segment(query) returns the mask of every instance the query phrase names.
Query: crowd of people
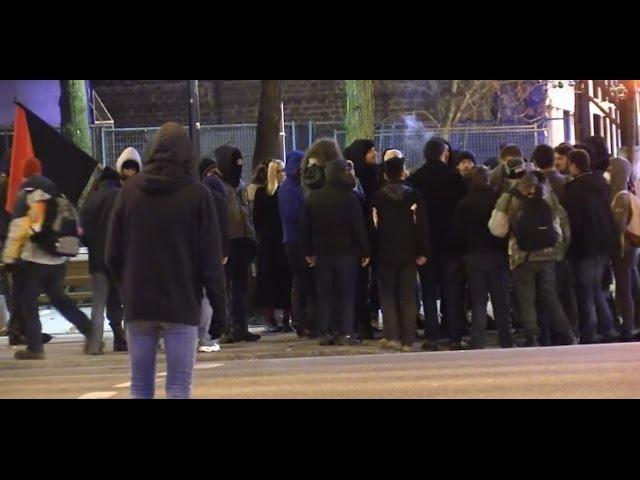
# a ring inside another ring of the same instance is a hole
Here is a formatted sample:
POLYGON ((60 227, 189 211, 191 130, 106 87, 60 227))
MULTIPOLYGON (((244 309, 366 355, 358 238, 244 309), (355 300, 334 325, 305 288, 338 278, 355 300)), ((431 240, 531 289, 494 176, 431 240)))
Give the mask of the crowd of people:
POLYGON ((188 135, 174 122, 160 128, 143 157, 130 147, 117 159, 115 170, 106 167, 77 217, 78 236, 88 248, 93 298, 90 320, 63 291, 65 256, 43 247, 34 237, 56 223, 45 207, 61 195, 56 186, 37 169, 27 172, 12 216, 5 215, 3 261, 11 276, 10 343, 27 345, 15 354, 16 359, 44 359, 43 343, 50 339, 42 333, 38 313, 38 294, 46 291, 53 305, 86 336, 85 354, 104 354, 103 327, 105 310, 114 335, 113 350, 130 352, 133 398, 154 397, 155 356, 162 336, 168 364, 167 395, 188 398, 196 352, 215 352, 228 343, 260 341, 261 336, 249 330, 250 309, 263 317, 265 334, 295 332, 299 338, 315 338, 319 345, 357 345, 380 336, 381 349, 410 352, 420 337, 422 350, 438 351, 448 339, 448 349, 485 349, 488 329, 496 328, 499 347, 506 348, 638 340, 636 330, 640 325, 640 276, 638 270, 640 239, 640 200, 635 196, 632 164, 621 156, 610 157, 603 137, 590 137, 581 144, 537 145, 527 159, 518 145, 502 145, 498 158, 479 163, 472 152, 455 150, 447 140, 433 137, 423 146, 424 164, 413 172, 407 171, 407 160, 397 147, 378 152, 373 141, 360 138, 343 150, 333 139, 319 139, 305 151, 290 151, 284 160, 271 158, 257 166, 249 186, 242 181, 243 155, 237 147, 225 145, 215 149, 215 157, 197 161, 188 135), (382 334, 378 334, 378 312, 382 312, 382 334))

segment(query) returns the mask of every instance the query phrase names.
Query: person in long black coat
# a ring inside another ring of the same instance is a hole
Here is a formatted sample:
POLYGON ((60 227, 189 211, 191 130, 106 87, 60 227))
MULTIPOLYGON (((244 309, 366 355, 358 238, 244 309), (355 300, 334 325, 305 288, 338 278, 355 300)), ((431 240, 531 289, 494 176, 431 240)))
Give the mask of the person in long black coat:
POLYGON ((258 242, 256 290, 254 299, 256 308, 261 310, 267 323, 267 332, 290 332, 291 289, 292 281, 283 240, 282 222, 279 211, 278 188, 285 178, 284 163, 279 160, 274 160, 269 163, 267 177, 267 185, 259 188, 256 192, 253 210, 253 220, 258 242), (275 310, 282 310, 282 328, 278 327, 275 318, 275 310))

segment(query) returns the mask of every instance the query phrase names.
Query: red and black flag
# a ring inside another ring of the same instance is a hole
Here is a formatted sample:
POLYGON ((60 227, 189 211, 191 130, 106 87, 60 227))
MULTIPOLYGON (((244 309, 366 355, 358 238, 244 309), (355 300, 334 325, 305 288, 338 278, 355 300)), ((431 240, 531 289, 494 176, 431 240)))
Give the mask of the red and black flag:
POLYGON ((78 147, 59 132, 23 105, 17 102, 14 130, 14 134, 6 207, 7 211, 12 212, 16 196, 23 181, 33 174, 41 174, 52 180, 58 188, 72 203, 77 204, 95 169, 98 164, 94 158, 78 147))

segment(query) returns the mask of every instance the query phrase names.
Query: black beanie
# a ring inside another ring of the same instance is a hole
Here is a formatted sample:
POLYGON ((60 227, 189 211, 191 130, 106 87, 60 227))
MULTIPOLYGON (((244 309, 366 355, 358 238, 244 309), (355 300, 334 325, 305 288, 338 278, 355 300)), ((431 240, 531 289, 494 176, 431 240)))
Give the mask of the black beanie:
POLYGON ((469 151, 463 151, 458 153, 456 161, 456 166, 463 160, 470 160, 474 165, 478 165, 477 164, 475 157, 473 153, 469 151))

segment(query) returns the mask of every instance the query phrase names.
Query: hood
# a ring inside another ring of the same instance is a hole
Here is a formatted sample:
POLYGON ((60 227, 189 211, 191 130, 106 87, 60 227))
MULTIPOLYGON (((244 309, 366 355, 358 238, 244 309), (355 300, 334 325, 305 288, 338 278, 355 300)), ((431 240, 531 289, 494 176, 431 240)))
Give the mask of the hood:
POLYGON ((316 141, 308 148, 303 159, 303 165, 307 165, 312 158, 315 164, 321 167, 323 167, 333 160, 343 157, 338 145, 334 139, 324 138, 316 141))
POLYGON ((611 182, 610 180, 611 194, 612 198, 621 191, 627 190, 632 171, 632 164, 627 160, 620 157, 615 157, 610 160, 610 174, 611 182))
POLYGON ((152 142, 143 159, 143 169, 141 173, 133 177, 134 182, 145 191, 152 193, 167 193, 175 191, 194 182, 195 157, 190 138, 182 126, 173 121, 162 126, 153 138, 152 142))
POLYGON ((350 172, 350 168, 346 160, 342 159, 336 159, 328 164, 325 168, 326 180, 326 185, 340 190, 351 191, 356 187, 356 180, 350 172))
POLYGON ((140 155, 136 149, 132 147, 127 147, 121 154, 118 158, 116 162, 116 170, 118 174, 122 175, 122 168, 124 163, 129 160, 134 161, 138 164, 140 170, 142 170, 142 163, 140 155))
POLYGON ((304 152, 299 150, 295 150, 287 153, 286 158, 285 168, 285 172, 288 178, 295 177, 299 177, 302 160, 304 156, 304 152))
POLYGON ((375 148, 375 144, 371 140, 365 139, 359 139, 354 141, 351 145, 344 150, 344 158, 353 162, 356 168, 362 168, 366 166, 365 159, 367 153, 371 148, 375 148))
POLYGON ((224 181, 235 188, 239 185, 242 174, 242 155, 239 149, 235 147, 227 145, 223 145, 215 150, 215 155, 218 166, 224 181))

